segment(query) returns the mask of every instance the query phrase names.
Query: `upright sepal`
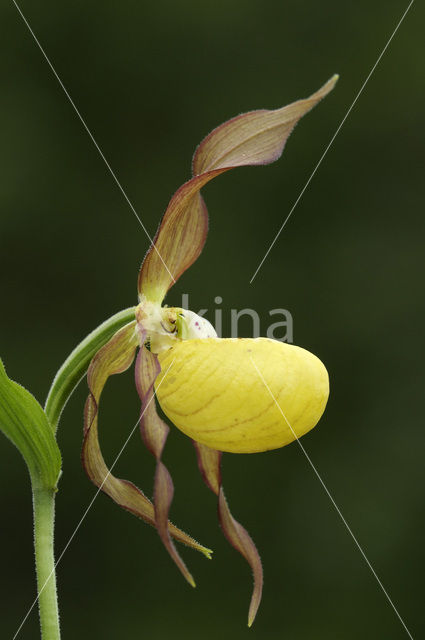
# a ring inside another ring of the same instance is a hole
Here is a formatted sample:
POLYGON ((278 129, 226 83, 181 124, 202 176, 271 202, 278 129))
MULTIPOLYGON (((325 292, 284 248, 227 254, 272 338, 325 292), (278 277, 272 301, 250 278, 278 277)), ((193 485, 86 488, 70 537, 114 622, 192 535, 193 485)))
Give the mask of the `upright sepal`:
POLYGON ((44 411, 32 394, 20 385, 8 378, 3 364, 0 359, 0 429, 13 443, 23 456, 30 473, 33 489, 55 489, 61 466, 61 458, 59 449, 53 434, 52 428, 44 411))
MULTIPOLYGON (((82 460, 85 470, 91 481, 119 505, 151 525, 156 526, 154 507, 150 500, 146 497, 142 491, 129 481, 116 478, 107 467, 101 452, 98 436, 98 410, 100 397, 104 386, 109 376, 125 371, 133 362, 138 341, 135 331, 136 323, 132 322, 120 329, 98 352, 91 362, 87 376, 90 393, 86 402, 84 422, 84 437, 82 453, 82 460)), ((170 534, 176 539, 210 557, 211 552, 172 524, 168 523, 170 534)))
POLYGON ((276 110, 270 110, 262 109, 244 113, 224 123, 215 129, 202 141, 197 149, 193 159, 193 174, 197 175, 212 171, 250 165, 267 165, 277 160, 282 153, 288 137, 299 120, 333 89, 339 76, 335 75, 316 92, 309 97, 295 102, 276 110))
MULTIPOLYGON (((144 259, 139 275, 138 284, 139 296, 145 295, 148 300, 161 304, 168 290, 199 256, 205 243, 208 229, 208 213, 205 203, 199 193, 202 186, 215 176, 207 174, 203 176, 198 176, 185 183, 173 196, 162 219, 152 245, 144 259)), ((216 175, 224 171, 220 170, 216 175)))
POLYGON ((152 245, 143 262, 139 275, 138 286, 139 294, 154 302, 161 303, 169 289, 181 275, 199 256, 205 243, 208 227, 208 215, 206 206, 199 192, 202 187, 213 178, 230 169, 240 166, 268 164, 279 158, 289 136, 299 119, 310 110, 325 96, 331 91, 339 76, 333 76, 322 88, 308 98, 295 102, 278 110, 258 110, 239 115, 216 128, 202 141, 195 153, 193 160, 193 177, 178 190, 171 199, 160 224, 152 245))
POLYGON ((230 543, 245 559, 251 567, 253 573, 254 585, 248 615, 248 626, 252 625, 256 616, 262 595, 263 579, 263 572, 261 560, 255 545, 249 534, 243 526, 235 520, 230 511, 223 491, 220 466, 222 453, 194 441, 194 445, 197 453, 199 467, 204 480, 207 485, 218 497, 218 511, 220 523, 224 534, 230 543))

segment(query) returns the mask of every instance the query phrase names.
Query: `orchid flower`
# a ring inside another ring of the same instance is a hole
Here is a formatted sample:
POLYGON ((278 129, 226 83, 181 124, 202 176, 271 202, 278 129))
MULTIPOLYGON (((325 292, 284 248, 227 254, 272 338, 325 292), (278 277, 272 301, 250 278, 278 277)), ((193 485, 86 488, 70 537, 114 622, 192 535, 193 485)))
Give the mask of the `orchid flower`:
POLYGON ((174 490, 171 477, 161 458, 170 427, 157 414, 155 394, 163 411, 175 426, 192 439, 196 449, 199 467, 206 484, 218 496, 218 512, 222 529, 229 542, 239 551, 253 569, 254 584, 248 619, 249 626, 253 622, 261 599, 263 575, 259 554, 249 534, 231 515, 223 490, 220 470, 221 452, 244 453, 260 452, 284 446, 313 428, 323 413, 329 392, 327 371, 320 360, 304 349, 267 338, 247 339, 219 339, 211 323, 189 310, 162 305, 169 289, 200 255, 207 237, 208 213, 199 190, 213 178, 237 166, 269 164, 280 157, 288 137, 300 118, 332 90, 337 80, 335 76, 313 95, 276 110, 258 110, 239 115, 213 130, 201 143, 194 154, 192 178, 180 187, 170 201, 151 246, 142 264, 138 280, 139 303, 135 310, 135 319, 119 330, 93 357, 87 375, 90 394, 86 403, 82 461, 89 478, 118 504, 156 528, 164 545, 187 581, 194 586, 193 578, 176 548, 173 539, 200 551, 210 558, 211 551, 169 522, 169 512, 174 490), (100 396, 108 377, 127 370, 135 359, 135 381, 141 404, 140 428, 143 441, 156 460, 153 503, 132 483, 115 477, 108 469, 101 452, 98 436, 98 411, 100 396))

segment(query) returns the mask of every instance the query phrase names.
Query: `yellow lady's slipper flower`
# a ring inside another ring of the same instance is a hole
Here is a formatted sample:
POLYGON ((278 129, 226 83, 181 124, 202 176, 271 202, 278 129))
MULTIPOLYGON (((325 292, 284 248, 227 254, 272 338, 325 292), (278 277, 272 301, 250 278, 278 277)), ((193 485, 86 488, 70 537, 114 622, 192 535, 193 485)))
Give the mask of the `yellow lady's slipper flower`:
POLYGON ((246 339, 228 339, 211 338, 182 341, 159 355, 161 372, 156 380, 157 396, 162 409, 169 419, 184 433, 198 442, 223 452, 242 453, 255 453, 278 448, 288 444, 314 427, 323 413, 329 394, 329 383, 326 369, 318 358, 303 348, 266 338, 246 339), (259 377, 259 370, 264 376, 265 385, 259 377), (283 410, 287 422, 282 417, 283 410))
POLYGON ((89 396, 86 405, 82 461, 91 480, 121 506, 155 526, 167 550, 189 583, 195 583, 173 542, 172 537, 210 556, 211 552, 169 522, 168 516, 174 490, 170 474, 160 458, 170 429, 157 414, 154 395, 156 394, 163 411, 175 426, 192 439, 197 452, 199 468, 207 485, 217 495, 220 524, 227 539, 245 558, 253 570, 254 586, 247 624, 252 625, 261 599, 263 575, 259 554, 249 534, 232 516, 223 493, 220 468, 221 452, 252 453, 282 447, 313 428, 324 411, 329 391, 328 375, 324 366, 318 358, 304 349, 265 338, 249 339, 220 339, 209 322, 188 310, 162 306, 167 291, 201 253, 207 235, 208 213, 199 191, 211 178, 238 166, 269 164, 280 157, 287 139, 299 119, 319 102, 335 85, 338 76, 334 76, 318 91, 308 98, 273 111, 261 110, 242 114, 213 130, 198 147, 193 159, 193 177, 176 192, 169 203, 151 247, 143 261, 138 280, 139 304, 136 309, 135 320, 119 330, 94 357, 88 371, 89 396), (157 461, 154 483, 154 504, 132 483, 114 477, 105 465, 98 439, 98 407, 101 394, 108 376, 125 371, 134 360, 138 348, 135 370, 136 387, 142 403, 140 423, 143 440, 157 461))

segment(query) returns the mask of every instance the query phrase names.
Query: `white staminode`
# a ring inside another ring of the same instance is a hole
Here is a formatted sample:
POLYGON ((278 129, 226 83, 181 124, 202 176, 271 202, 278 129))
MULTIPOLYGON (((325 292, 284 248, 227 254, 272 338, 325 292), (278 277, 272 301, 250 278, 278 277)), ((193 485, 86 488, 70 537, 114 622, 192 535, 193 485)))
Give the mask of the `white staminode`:
POLYGON ((143 297, 136 311, 136 318, 140 327, 143 327, 143 340, 149 342, 152 353, 160 353, 173 347, 177 341, 192 339, 203 339, 217 337, 217 333, 209 321, 193 312, 193 311, 177 308, 162 307, 158 304, 148 300, 143 297))
POLYGON ((217 334, 212 324, 205 318, 198 315, 192 311, 182 309, 181 314, 186 324, 187 333, 184 339, 193 339, 197 338, 199 339, 217 337, 217 334))

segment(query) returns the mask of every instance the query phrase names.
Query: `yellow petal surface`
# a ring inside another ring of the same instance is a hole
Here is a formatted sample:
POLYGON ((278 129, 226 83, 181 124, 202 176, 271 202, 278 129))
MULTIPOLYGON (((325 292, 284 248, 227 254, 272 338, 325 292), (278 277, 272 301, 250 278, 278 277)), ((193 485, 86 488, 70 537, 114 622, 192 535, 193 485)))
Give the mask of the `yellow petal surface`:
POLYGON ((325 408, 329 393, 329 380, 325 366, 316 356, 302 348, 266 338, 229 339, 211 338, 186 340, 158 355, 162 371, 168 371, 166 375, 160 373, 155 383, 158 400, 165 414, 181 431, 193 439, 214 449, 237 453, 253 453, 282 447, 306 433, 316 425, 325 408))

